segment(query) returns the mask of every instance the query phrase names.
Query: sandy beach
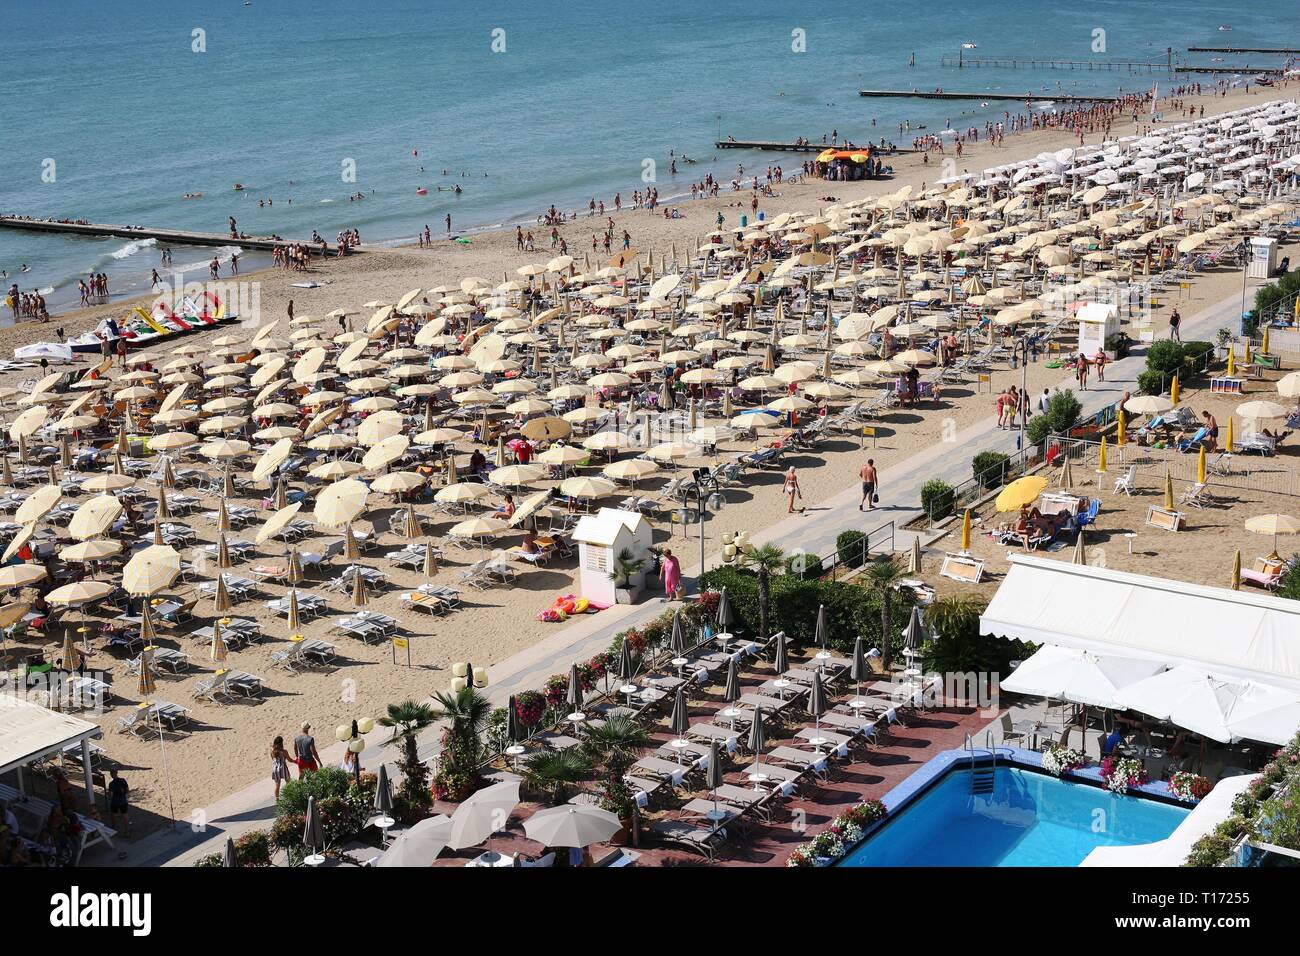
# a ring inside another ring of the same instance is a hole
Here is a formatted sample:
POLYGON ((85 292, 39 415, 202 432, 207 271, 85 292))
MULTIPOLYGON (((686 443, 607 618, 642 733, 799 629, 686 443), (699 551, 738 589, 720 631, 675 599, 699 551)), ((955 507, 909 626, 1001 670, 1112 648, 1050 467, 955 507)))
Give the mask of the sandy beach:
MULTIPOLYGON (((387 529, 390 518, 399 526, 403 511, 386 503, 369 512, 361 528, 374 530, 380 546, 359 562, 387 572, 391 586, 370 594, 367 609, 397 616, 410 640, 411 667, 385 643, 371 646, 330 629, 352 606, 350 590, 326 595, 330 611, 303 626, 303 635, 336 643, 339 656, 329 667, 293 674, 272 667, 271 657, 289 634, 286 623, 263 606, 285 590, 272 584, 231 613, 256 618, 268 640, 231 653, 229 665, 265 678, 267 690, 257 702, 219 705, 192 700, 192 687, 212 670, 205 645, 187 634, 214 617, 211 599, 200 599, 195 623, 160 633, 161 644, 188 652, 193 665, 180 675, 160 674, 157 696, 194 709, 192 732, 166 742, 165 761, 157 740, 140 740, 113 732, 116 721, 137 705, 133 679, 122 674, 122 661, 99 651, 89 661, 90 670, 104 670, 118 694, 95 720, 105 727, 104 749, 127 773, 138 808, 136 837, 158 826, 171 813, 185 821, 195 809, 269 774, 268 743, 278 733, 290 738, 302 721, 310 721, 325 744, 338 722, 381 711, 387 703, 426 697, 447 685, 452 661, 491 666, 531 647, 567 625, 540 622, 536 615, 576 587, 573 559, 523 571, 513 586, 465 591, 462 608, 431 619, 403 610, 398 596, 424 582, 424 574, 394 569, 381 555, 405 542, 387 529)), ((538 226, 536 252, 518 252, 513 230, 475 235, 469 245, 435 240, 432 248, 374 249, 342 260, 314 261, 306 274, 267 268, 238 278, 259 285, 261 315, 242 317, 249 330, 285 316, 291 299, 295 315, 319 315, 374 299, 392 301, 407 292, 477 275, 494 284, 523 264, 550 259, 549 227, 538 226), (316 289, 294 288, 304 278, 320 284, 316 289)), ((811 514, 854 483, 865 456, 875 458, 886 495, 897 464, 993 415, 993 395, 1005 385, 1021 383, 1022 370, 998 367, 985 392, 966 384, 945 389, 942 400, 893 411, 880 419, 874 444, 849 435, 784 460, 798 469, 805 510, 811 514)), ((1224 583, 1233 549, 1241 548, 1246 565, 1268 542, 1234 530, 1247 515, 1285 509, 1282 502, 1244 491, 1229 520, 1213 509, 1198 517, 1197 531, 1171 546, 1142 531, 1130 556, 1123 529, 1137 528, 1156 491, 1149 485, 1132 500, 1102 490, 1107 509, 1118 512, 1104 545, 1109 566, 1208 583, 1224 583), (1215 557, 1208 561, 1199 551, 1212 543, 1215 557)), ((749 191, 724 192, 718 198, 678 203, 682 219, 638 209, 615 214, 616 234, 626 228, 638 253, 681 263, 722 214, 730 228, 749 212, 749 191)), ((768 218, 933 182, 941 167, 911 155, 891 157, 894 174, 885 181, 783 183, 758 207, 768 218)), ((786 518, 779 471, 747 474, 745 484, 728 489, 726 506, 707 526, 706 548, 713 553, 725 533, 760 531, 786 518)), ((1069 131, 1048 130, 1008 136, 1003 147, 968 146, 956 168, 972 172, 1078 143, 1069 131)), ((94 327, 106 315, 120 315, 135 303, 118 302, 55 317, 49 325, 28 323, 0 328, 0 352, 51 338, 56 326, 71 336, 94 327)), ((1163 331, 1173 305, 1186 317, 1240 288, 1240 271, 1229 269, 1206 273, 1186 291, 1155 306, 1154 326, 1163 331)), ((1183 99, 1204 107, 1208 115, 1290 95, 1292 90, 1275 88, 1183 99)), ((589 251, 599 218, 583 219, 559 227, 578 263, 603 263, 606 256, 589 251)), ((446 548, 435 582, 456 586, 464 569, 489 551, 446 548)), ((654 537, 685 556, 698 553, 698 528, 655 523, 654 537)), ((1039 360, 1024 373, 1031 396, 1059 383, 1065 373, 1039 360)), ((977 590, 990 596, 1005 565, 1005 550, 981 537, 979 553, 989 559, 991 584, 977 590)), ((285 546, 271 541, 233 569, 236 574, 283 559, 285 546)), ((416 509, 428 533, 440 539, 456 519, 420 504, 416 509)), ((791 176, 801 157, 774 153, 761 156, 746 175, 779 162, 791 176)), ((216 525, 198 515, 188 520, 199 536, 194 546, 216 542, 216 525)), ((1225 414, 1227 400, 1193 391, 1187 402, 1225 414)), ((0 385, 18 386, 39 376, 20 372, 0 377, 0 385)), ((753 441, 721 443, 718 455, 754 449, 753 441)), ((1119 116, 1112 135, 1133 132, 1127 116, 1119 116)), ((855 511, 844 514, 844 527, 860 526, 862 517, 855 511)), ((258 523, 229 537, 253 538, 258 523)), ((209 342, 230 329, 185 340, 209 342)), ((323 579, 317 573, 302 586, 315 590, 323 579)), ((678 463, 683 467, 713 463, 705 458, 678 463)), ((171 347, 163 343, 150 351, 166 357, 171 347)), ((1278 467, 1293 467, 1291 456, 1279 459, 1278 467)), ((1166 113, 1166 126, 1183 118, 1166 113)), ((217 507, 209 497, 200 511, 217 507)))

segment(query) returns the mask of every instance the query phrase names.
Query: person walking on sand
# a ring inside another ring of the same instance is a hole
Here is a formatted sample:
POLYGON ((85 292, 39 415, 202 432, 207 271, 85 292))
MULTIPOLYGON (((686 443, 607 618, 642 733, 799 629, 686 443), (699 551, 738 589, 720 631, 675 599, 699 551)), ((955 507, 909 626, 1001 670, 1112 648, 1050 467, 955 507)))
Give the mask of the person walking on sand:
POLYGON ((130 789, 125 779, 121 778, 116 768, 111 768, 109 772, 110 778, 106 788, 108 794, 111 825, 120 833, 130 836, 129 805, 129 793, 130 789))
MULTIPOLYGON (((788 506, 787 513, 793 513, 795 499, 803 500, 795 469, 792 465, 787 471, 784 478, 783 491, 788 499, 788 506)), ((804 511, 802 504, 799 509, 800 513, 804 511)))
POLYGON ((873 459, 868 459, 866 463, 860 470, 862 497, 859 506, 860 511, 874 509, 874 505, 878 498, 877 490, 878 486, 878 473, 873 459))
POLYGON ((283 736, 278 735, 272 741, 271 750, 272 772, 271 774, 274 786, 274 798, 277 803, 282 783, 291 779, 289 767, 290 755, 284 745, 283 736))
POLYGON ((1181 342, 1180 332, 1181 318, 1180 314, 1175 307, 1171 313, 1169 320, 1170 332, 1170 340, 1181 342))
POLYGON ((304 776, 309 772, 314 772, 320 768, 321 762, 315 739, 311 734, 311 724, 305 721, 301 726, 300 734, 294 738, 295 752, 295 758, 300 770, 300 778, 304 776))
POLYGON ((681 600, 681 573, 679 560, 672 554, 671 550, 666 548, 663 552, 660 563, 660 574, 667 601, 681 600))

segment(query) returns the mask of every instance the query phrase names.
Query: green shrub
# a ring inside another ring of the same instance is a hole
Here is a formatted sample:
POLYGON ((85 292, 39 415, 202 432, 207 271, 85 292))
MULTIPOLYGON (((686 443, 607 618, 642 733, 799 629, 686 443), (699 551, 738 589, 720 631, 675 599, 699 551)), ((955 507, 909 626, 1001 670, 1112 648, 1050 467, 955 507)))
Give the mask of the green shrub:
POLYGON ((337 767, 323 767, 305 776, 287 781, 282 786, 276 814, 306 814, 308 797, 315 797, 318 806, 326 799, 345 796, 352 783, 352 778, 348 773, 337 767))
POLYGON ((1138 373, 1137 382, 1139 390, 1142 394, 1157 396, 1162 394, 1170 377, 1159 371, 1148 370, 1138 373))
MULTIPOLYGON (((840 533, 836 540, 837 557, 840 564, 850 568, 860 567, 864 562, 866 533, 851 529, 840 533)), ((924 488, 921 496, 924 503, 924 488)))
POLYGON ((1300 559, 1291 565, 1291 569, 1284 576, 1275 594, 1279 596, 1295 600, 1300 600, 1300 559))
POLYGON ((1001 484, 1004 474, 1004 466, 1009 460, 1009 455, 1001 452, 991 451, 987 451, 977 454, 972 461, 973 475, 983 488, 995 488, 1001 484))
POLYGON ((939 479, 931 479, 923 485, 920 492, 922 509, 933 520, 938 520, 946 517, 952 513, 954 505, 954 490, 950 485, 939 479))
POLYGON ((1150 346, 1147 353, 1147 369, 1151 371, 1157 371, 1172 375, 1183 367, 1184 349, 1181 343, 1171 340, 1159 340, 1150 346))
POLYGON ((820 577, 823 572, 823 566, 820 558, 814 554, 802 552, 791 555, 787 560, 786 565, 787 574, 793 575, 805 580, 813 580, 820 577))
POLYGON ((270 866, 272 850, 269 831, 255 830, 244 834, 235 841, 237 859, 243 867, 257 867, 270 866))
POLYGON ((1213 867, 1219 865, 1227 859, 1231 850, 1232 840, 1225 836, 1212 833, 1204 836, 1195 842, 1184 864, 1188 867, 1213 867))
POLYGON ((1051 420, 1045 415, 1038 415, 1030 419, 1026 429, 1026 434, 1028 441, 1031 445, 1038 445, 1052 433, 1051 420))
POLYGON ((1051 431, 1060 434, 1064 434, 1077 423, 1082 410, 1081 404, 1071 389, 1064 389, 1054 392, 1049 400, 1048 407, 1043 416, 1051 423, 1051 431))
POLYGON ((1182 343, 1183 347, 1184 361, 1185 365, 1190 365, 1198 361, 1202 356, 1215 351, 1215 347, 1213 343, 1206 341, 1196 340, 1182 343))

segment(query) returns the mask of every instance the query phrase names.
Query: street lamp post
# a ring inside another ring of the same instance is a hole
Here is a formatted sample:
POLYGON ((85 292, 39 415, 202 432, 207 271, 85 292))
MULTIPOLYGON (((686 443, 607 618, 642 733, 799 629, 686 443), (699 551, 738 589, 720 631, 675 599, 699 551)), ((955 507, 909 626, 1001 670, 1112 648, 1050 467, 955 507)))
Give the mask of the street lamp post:
POLYGON ((365 748, 364 735, 372 731, 375 724, 371 718, 366 717, 352 720, 349 724, 340 725, 336 730, 336 736, 339 741, 345 744, 348 752, 355 755, 354 774, 356 785, 360 788, 360 774, 361 770, 360 757, 365 748))
POLYGON ((693 500, 695 513, 699 524, 700 564, 700 577, 705 573, 705 525, 711 506, 715 513, 721 510, 725 502, 720 486, 708 468, 696 468, 693 473, 693 481, 682 488, 683 517, 687 516, 693 500))

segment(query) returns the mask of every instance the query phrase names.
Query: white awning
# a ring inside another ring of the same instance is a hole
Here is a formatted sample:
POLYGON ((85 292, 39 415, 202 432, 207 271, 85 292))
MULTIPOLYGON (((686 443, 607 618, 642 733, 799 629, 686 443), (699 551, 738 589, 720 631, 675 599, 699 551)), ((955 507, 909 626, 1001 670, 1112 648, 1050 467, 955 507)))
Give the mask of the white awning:
POLYGON ((1120 689, 1149 677, 1164 669, 1165 663, 1153 660, 1098 654, 1081 649, 1047 645, 1039 650, 1001 682, 1000 689, 1014 693, 1062 699, 1091 706, 1115 707, 1115 696, 1120 689))
POLYGON ((0 773, 4 773, 52 753, 80 740, 102 737, 102 731, 99 726, 79 718, 59 713, 11 694, 0 694, 0 773))
POLYGON ((1218 677, 1257 682, 1300 694, 1300 602, 1075 564, 1015 555, 1004 581, 980 620, 983 634, 1092 651, 1098 655, 1146 659, 1172 666, 1186 663, 1218 677))

